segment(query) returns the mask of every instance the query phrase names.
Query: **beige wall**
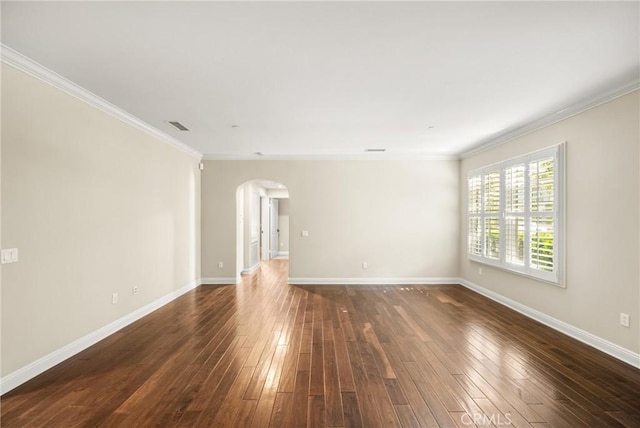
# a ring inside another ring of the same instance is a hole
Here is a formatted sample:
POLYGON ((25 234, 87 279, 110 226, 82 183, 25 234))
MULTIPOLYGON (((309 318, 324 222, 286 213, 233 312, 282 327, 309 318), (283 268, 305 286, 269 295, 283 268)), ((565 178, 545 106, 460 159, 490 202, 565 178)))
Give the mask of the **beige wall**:
POLYGON ((19 247, 20 261, 2 267, 2 376, 6 375, 199 278, 199 215, 200 173, 197 160, 98 110, 34 78, 3 64, 2 88, 2 248, 19 247), (119 304, 110 302, 113 292, 119 292, 119 304), (139 295, 131 295, 134 284, 140 288, 139 295))
POLYGON ((290 278, 397 278, 458 277, 459 174, 457 161, 206 161, 202 177, 202 275, 206 278, 233 278, 235 270, 235 199, 238 186, 252 179, 274 180, 287 186, 290 197, 290 278), (309 230, 309 238, 301 238, 301 230, 309 230), (363 261, 369 262, 367 271, 360 268, 363 261), (223 261, 225 269, 217 269, 218 261, 223 261))
POLYGON ((468 260, 466 256, 466 223, 463 212, 461 219, 461 244, 460 273, 462 277, 479 285, 635 352, 640 352, 640 274, 639 270, 640 248, 640 183, 639 168, 640 126, 639 95, 638 91, 548 127, 462 161, 460 174, 461 182, 461 208, 466 206, 466 178, 469 170, 555 144, 567 140, 567 233, 566 249, 567 263, 566 288, 561 288, 486 266, 480 276, 478 269, 481 265, 468 260), (619 312, 629 313, 631 317, 631 329, 619 326, 619 312))

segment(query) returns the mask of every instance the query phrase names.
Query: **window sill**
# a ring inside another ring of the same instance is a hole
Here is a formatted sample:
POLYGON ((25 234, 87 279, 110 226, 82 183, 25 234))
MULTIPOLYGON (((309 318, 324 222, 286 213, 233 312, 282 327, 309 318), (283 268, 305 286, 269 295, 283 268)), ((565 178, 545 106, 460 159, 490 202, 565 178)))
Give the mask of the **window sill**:
POLYGON ((563 279, 557 280, 550 278, 546 278, 541 275, 536 275, 525 272, 514 268, 510 268, 504 265, 497 262, 495 263, 491 262, 491 260, 468 256, 468 260, 474 263, 490 267, 513 274, 529 279, 548 284, 560 288, 566 288, 566 284, 563 279))

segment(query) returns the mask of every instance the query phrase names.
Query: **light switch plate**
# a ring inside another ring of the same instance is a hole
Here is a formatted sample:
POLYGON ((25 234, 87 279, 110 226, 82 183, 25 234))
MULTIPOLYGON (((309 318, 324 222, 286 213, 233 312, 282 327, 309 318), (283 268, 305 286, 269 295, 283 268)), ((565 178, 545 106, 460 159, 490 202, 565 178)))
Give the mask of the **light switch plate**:
POLYGON ((18 249, 16 248, 13 248, 9 249, 2 249, 1 252, 0 259, 2 264, 14 263, 19 261, 19 256, 18 249))

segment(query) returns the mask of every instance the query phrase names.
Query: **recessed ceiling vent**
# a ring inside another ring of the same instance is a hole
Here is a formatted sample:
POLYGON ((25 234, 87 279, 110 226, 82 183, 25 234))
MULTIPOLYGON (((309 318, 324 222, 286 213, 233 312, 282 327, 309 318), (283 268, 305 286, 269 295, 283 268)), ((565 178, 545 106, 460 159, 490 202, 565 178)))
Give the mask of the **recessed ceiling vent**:
POLYGON ((179 122, 177 121, 169 121, 168 123, 173 126, 177 129, 181 131, 189 131, 189 129, 179 122))
POLYGON ((376 152, 381 153, 379 152, 384 152, 387 150, 384 148, 369 148, 364 150, 366 151, 364 152, 376 152))

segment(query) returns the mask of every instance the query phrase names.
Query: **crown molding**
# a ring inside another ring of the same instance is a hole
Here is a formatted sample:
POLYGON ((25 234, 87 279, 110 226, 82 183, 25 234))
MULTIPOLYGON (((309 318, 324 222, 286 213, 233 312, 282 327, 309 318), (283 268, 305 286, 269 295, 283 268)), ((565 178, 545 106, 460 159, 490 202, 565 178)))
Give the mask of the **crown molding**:
POLYGON ((400 153, 380 153, 318 154, 265 154, 261 155, 251 154, 207 154, 203 155, 203 160, 229 161, 227 160, 258 161, 285 160, 310 160, 314 161, 341 160, 409 160, 432 161, 454 161, 459 160, 459 155, 434 155, 422 154, 400 153))
POLYGON ((539 130, 561 121, 577 115, 591 109, 640 89, 640 81, 634 81, 604 93, 593 96, 571 106, 565 108, 522 126, 515 129, 509 130, 499 136, 481 141, 472 148, 459 154, 459 159, 465 159, 518 138, 539 130))
POLYGON ((138 118, 89 91, 11 48, 0 43, 0 61, 46 83, 127 124, 134 127, 167 144, 198 159, 202 158, 203 154, 182 142, 159 130, 138 118))

